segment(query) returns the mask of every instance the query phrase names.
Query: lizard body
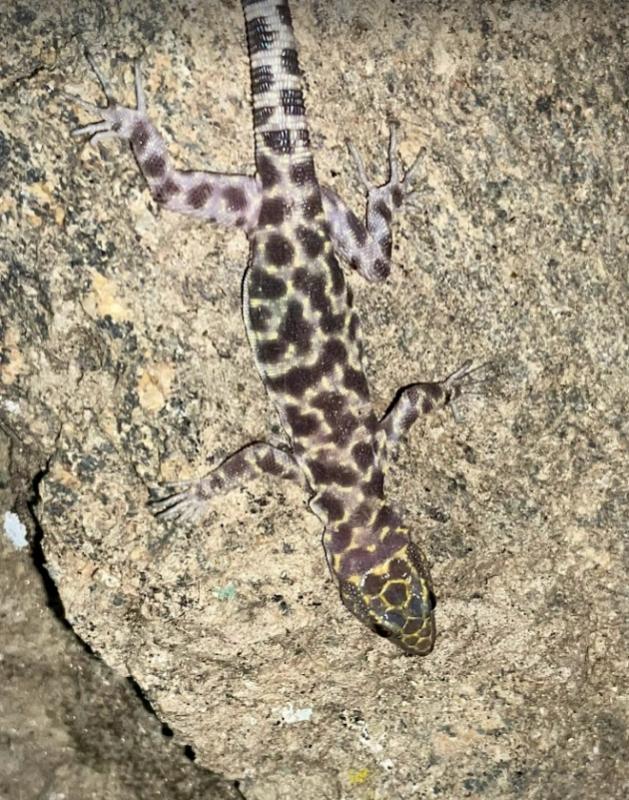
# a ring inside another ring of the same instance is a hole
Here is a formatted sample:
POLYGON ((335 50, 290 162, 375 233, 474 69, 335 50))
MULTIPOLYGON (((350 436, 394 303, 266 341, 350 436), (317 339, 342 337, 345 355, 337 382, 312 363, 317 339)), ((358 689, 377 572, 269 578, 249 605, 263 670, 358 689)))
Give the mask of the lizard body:
POLYGON ((324 525, 323 542, 328 564, 346 606, 364 623, 411 654, 427 654, 432 648, 435 636, 433 591, 426 562, 396 510, 385 500, 384 477, 390 452, 420 414, 445 406, 460 393, 461 381, 471 372, 467 363, 441 383, 414 383, 403 390, 382 420, 375 415, 363 366, 359 319, 337 257, 341 256, 370 281, 382 280, 388 275, 391 250, 391 219, 409 194, 410 171, 401 176, 395 152, 395 134, 391 130, 389 181, 382 187, 369 186, 359 159, 359 170, 367 192, 367 221, 363 224, 333 191, 319 184, 311 150, 297 48, 288 4, 266 0, 242 0, 250 59, 255 145, 256 177, 176 170, 170 163, 163 140, 149 119, 136 64, 136 110, 116 104, 104 78, 96 71, 109 103, 104 109, 79 100, 85 108, 99 113, 103 120, 76 130, 96 141, 111 135, 129 141, 139 166, 156 200, 169 209, 246 231, 252 251, 244 282, 243 314, 258 371, 278 411, 290 445, 281 449, 259 441, 240 449, 203 479, 177 486, 154 504, 154 511, 169 520, 201 521, 212 498, 262 472, 298 482, 311 494, 310 506, 324 525))

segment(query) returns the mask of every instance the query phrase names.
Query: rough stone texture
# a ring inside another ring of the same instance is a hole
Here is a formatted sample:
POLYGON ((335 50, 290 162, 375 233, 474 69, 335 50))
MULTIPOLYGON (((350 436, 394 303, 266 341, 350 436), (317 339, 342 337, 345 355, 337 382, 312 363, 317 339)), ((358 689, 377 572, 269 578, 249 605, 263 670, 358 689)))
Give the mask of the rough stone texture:
MULTIPOLYGON (((170 732, 144 706, 133 686, 88 652, 71 630, 56 617, 51 605, 60 610, 53 586, 46 594, 42 580, 27 549, 15 550, 5 536, 7 525, 5 510, 10 502, 10 490, 0 490, 0 565, 0 799, 7 800, 153 800, 237 800, 243 796, 229 783, 186 759, 180 737, 169 741, 170 732)), ((14 477, 19 471, 19 457, 8 458, 14 477)), ((38 535, 30 525, 35 554, 40 555, 38 535)), ((0 435, 0 450, 5 454, 7 439, 0 435)))
POLYGON ((327 574, 316 521, 297 490, 262 482, 220 501, 202 530, 164 530, 146 511, 147 488, 159 480, 198 475, 242 443, 281 435, 249 355, 239 311, 239 285, 247 251, 244 237, 158 211, 127 152, 116 142, 95 149, 67 135, 72 126, 90 119, 61 97, 62 89, 97 99, 97 87, 80 51, 86 42, 127 102, 131 97, 131 59, 142 54, 149 105, 181 165, 242 173, 252 166, 247 64, 241 13, 237 3, 78 3, 21 4, 1 19, 10 43, 2 76, 0 310, 2 315, 1 414, 16 439, 34 452, 33 474, 45 467, 37 513, 45 552, 71 626, 110 665, 135 679, 163 721, 193 746, 204 766, 238 780, 247 800, 290 798, 621 798, 627 795, 627 473, 627 361, 626 82, 621 70, 625 20, 617 2, 413 3, 294 3, 319 174, 357 207, 362 201, 343 138, 350 135, 376 175, 384 165, 387 115, 398 117, 405 161, 425 147, 418 203, 396 225, 393 275, 379 290, 350 277, 362 313, 369 374, 377 407, 384 410, 397 385, 442 376, 468 357, 494 362, 482 387, 462 405, 462 424, 445 415, 416 426, 389 479, 391 494, 404 508, 433 565, 440 634, 432 656, 408 659, 369 633, 343 609, 327 574))

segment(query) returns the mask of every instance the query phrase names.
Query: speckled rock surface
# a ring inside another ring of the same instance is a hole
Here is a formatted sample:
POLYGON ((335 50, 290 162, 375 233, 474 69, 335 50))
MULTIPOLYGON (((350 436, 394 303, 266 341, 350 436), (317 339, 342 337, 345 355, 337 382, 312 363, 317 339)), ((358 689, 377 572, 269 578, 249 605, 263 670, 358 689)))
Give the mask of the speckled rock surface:
MULTIPOLYGON (((28 519, 28 513, 6 512, 10 493, 3 480, 0 484, 0 726, 0 799, 5 800, 214 800, 238 800, 242 797, 233 783, 214 775, 188 760, 194 754, 145 708, 131 684, 89 653, 70 629, 62 624, 51 608, 55 600, 54 591, 47 593, 24 539, 11 534, 24 527, 21 517, 28 519)), ((15 479, 20 458, 14 456, 7 459, 15 479)), ((30 537, 38 553, 38 535, 30 525, 30 537)), ((0 431, 0 450, 4 455, 6 440, 0 431)))
POLYGON ((255 372, 240 316, 239 286, 248 251, 243 237, 158 211, 126 149, 115 142, 93 149, 67 132, 89 118, 62 98, 60 89, 97 99, 97 87, 81 53, 86 42, 125 100, 131 100, 131 60, 141 54, 149 105, 180 166, 247 173, 252 163, 247 61, 238 3, 119 4, 23 5, 3 24, 15 26, 2 80, 0 297, 2 318, 1 413, 16 437, 48 459, 37 512, 49 565, 73 629, 111 666, 134 677, 164 721, 193 744, 203 765, 239 781, 247 800, 290 798, 621 798, 627 794, 627 395, 626 87, 621 70, 624 20, 617 3, 439 3, 294 3, 319 175, 358 209, 362 201, 344 141, 350 135, 374 174, 384 175, 387 115, 398 118, 403 159, 424 147, 419 197, 396 226, 393 275, 383 288, 349 277, 362 316, 368 371, 377 408, 384 410, 399 384, 441 377, 468 357, 494 362, 477 394, 466 398, 460 425, 447 414, 417 425, 389 478, 390 495, 403 506, 431 563, 439 603, 437 648, 427 659, 407 658, 367 632, 344 610, 327 574, 316 521, 298 490, 261 481, 218 502, 201 530, 163 528, 145 509, 149 487, 160 480, 199 475, 238 446, 255 439, 279 440, 281 432, 255 372))

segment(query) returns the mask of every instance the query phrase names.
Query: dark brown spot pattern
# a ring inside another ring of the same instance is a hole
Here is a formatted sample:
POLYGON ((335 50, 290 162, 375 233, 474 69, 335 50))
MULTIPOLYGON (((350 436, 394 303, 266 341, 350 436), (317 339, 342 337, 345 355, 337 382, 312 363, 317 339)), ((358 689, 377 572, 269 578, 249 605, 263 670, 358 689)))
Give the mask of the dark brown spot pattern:
POLYGON ((312 413, 302 413, 298 405, 286 405, 285 410, 287 421, 290 426, 292 431, 295 436, 308 436, 317 432, 320 424, 317 415, 312 413))
POLYGON ((306 256, 310 259, 315 259, 322 252, 324 241, 322 234, 318 231, 304 226, 299 226, 296 231, 296 235, 303 249, 306 256))
POLYGON ((283 340, 273 339, 272 340, 260 341, 257 345, 256 351, 258 359, 263 363, 275 363, 279 361, 286 352, 287 346, 283 340))
POLYGON ((280 335, 288 342, 294 344, 298 354, 302 355, 308 352, 311 348, 311 343, 313 332, 312 325, 303 317, 303 308, 301 304, 298 300, 294 299, 288 302, 286 313, 280 327, 280 335))
POLYGON ((188 205, 193 208, 198 209, 204 206, 211 195, 212 195, 213 189, 212 185, 206 181, 204 181, 189 189, 186 198, 188 205))
POLYGON ((142 164, 142 168, 145 175, 150 178, 160 178, 166 173, 166 161, 164 157, 157 154, 153 154, 146 159, 142 164))
POLYGON ((341 295, 346 284, 345 283, 344 275, 332 250, 326 255, 326 261, 328 265, 332 281, 332 293, 337 296, 341 295))
POLYGON ((332 521, 343 518, 343 504, 339 497, 329 490, 326 490, 319 496, 317 500, 319 504, 326 512, 330 520, 332 521))
POLYGON ((251 298, 257 298, 276 299, 282 297, 286 294, 286 284, 281 278, 271 275, 259 267, 252 269, 249 281, 250 291, 251 298))
POLYGON ((374 457, 373 448, 370 442, 365 441, 363 442, 358 442, 352 449, 352 455, 359 469, 364 472, 368 470, 374 463, 374 457))
POLYGON ((153 195, 156 201, 162 204, 166 203, 173 197, 181 191, 181 187, 171 178, 167 177, 164 181, 153 189, 153 195))
POLYGON ((351 210, 349 210, 346 217, 346 221, 358 245, 363 246, 367 240, 367 231, 365 227, 351 210))
POLYGON ((261 182, 263 189, 269 189, 275 186, 278 182, 280 178, 279 173, 277 169, 269 157, 264 154, 259 154, 256 159, 257 172, 261 182))
POLYGON ((268 238, 265 245, 265 254, 268 262, 276 266, 284 266, 291 263, 294 253, 294 248, 290 241, 285 237, 278 233, 272 233, 268 238))
POLYGON ((311 157, 306 161, 300 162, 292 165, 290 169, 290 176, 292 183, 298 186, 302 186, 309 183, 312 184, 316 184, 316 177, 314 163, 311 157))
POLYGON ((249 319, 252 329, 257 332, 264 332, 268 330, 270 321, 272 317, 271 309, 267 306, 263 305, 257 305, 249 308, 249 319))
POLYGON ((237 187, 227 187, 223 192, 223 196, 230 211, 239 211, 245 209, 247 206, 247 201, 246 196, 243 190, 237 187))
POLYGON ((366 400, 369 399, 369 390, 366 378, 362 372, 351 367, 347 366, 344 373, 344 386, 348 389, 356 393, 360 397, 366 400))
POLYGON ((263 226, 267 225, 276 226, 280 225, 284 221, 285 207, 284 200, 280 197, 264 198, 261 204, 258 221, 258 226, 263 226))
POLYGON ((134 126, 131 136, 131 142, 132 146, 136 152, 136 155, 140 155, 144 150, 149 138, 149 130, 147 125, 143 122, 139 121, 134 126))

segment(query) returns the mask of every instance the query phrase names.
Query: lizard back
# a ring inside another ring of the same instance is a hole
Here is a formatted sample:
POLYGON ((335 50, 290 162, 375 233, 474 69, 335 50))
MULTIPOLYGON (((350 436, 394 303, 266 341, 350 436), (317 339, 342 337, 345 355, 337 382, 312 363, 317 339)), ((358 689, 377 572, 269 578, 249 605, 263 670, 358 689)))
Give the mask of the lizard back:
POLYGON ((358 444, 359 461, 375 463, 372 442, 376 421, 369 400, 369 390, 362 365, 358 317, 352 308, 352 295, 338 263, 329 234, 311 150, 297 49, 288 6, 262 0, 244 3, 250 59, 257 174, 262 193, 258 225, 250 235, 251 261, 244 283, 244 317, 259 372, 279 412, 283 425, 292 439, 293 452, 316 494, 312 507, 327 519, 340 519, 356 502, 348 502, 359 484, 372 476, 361 474, 353 450, 358 444))

